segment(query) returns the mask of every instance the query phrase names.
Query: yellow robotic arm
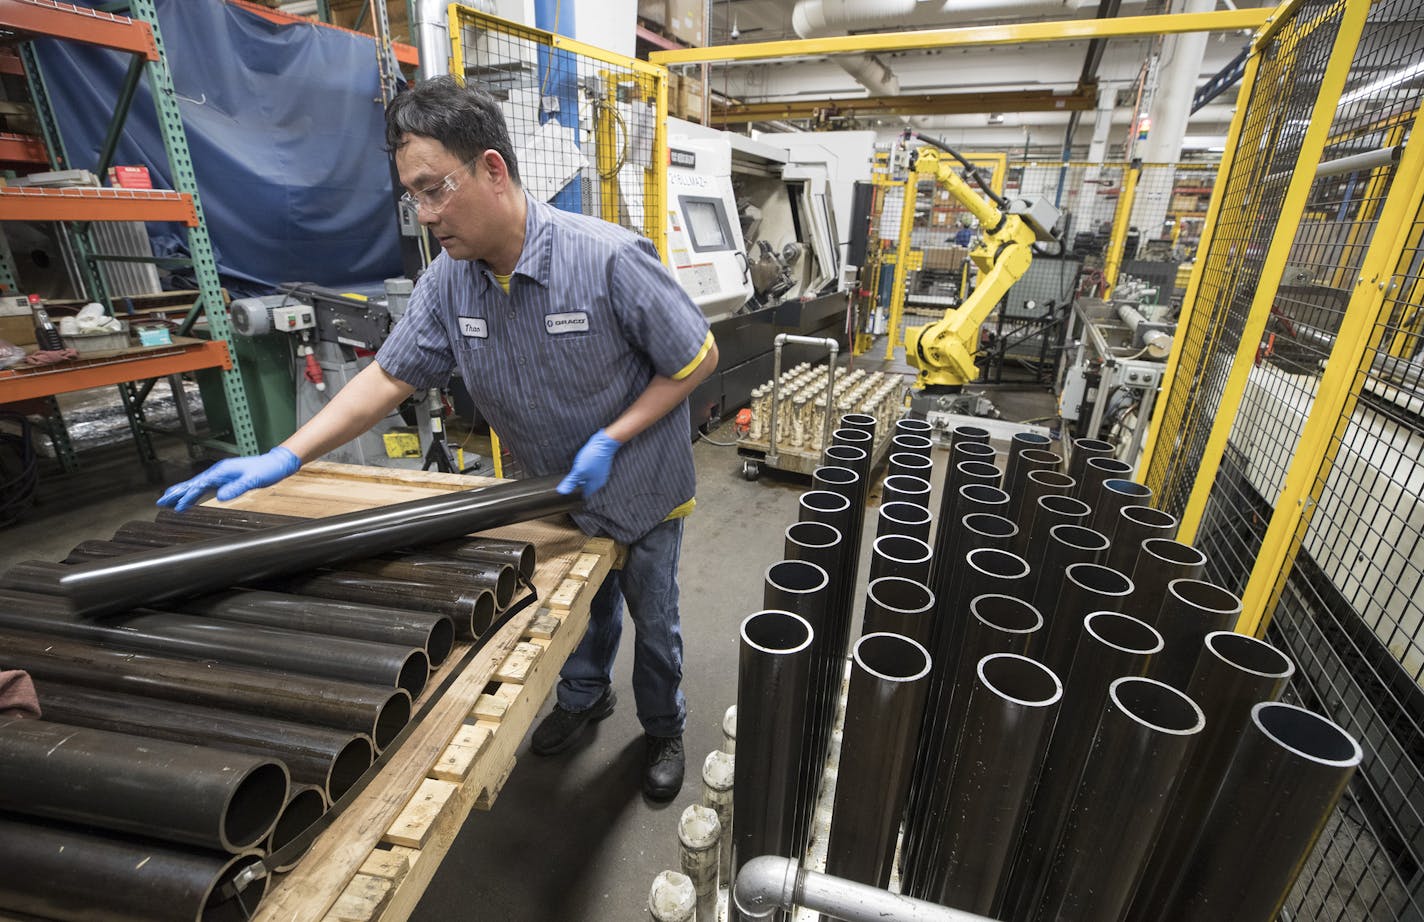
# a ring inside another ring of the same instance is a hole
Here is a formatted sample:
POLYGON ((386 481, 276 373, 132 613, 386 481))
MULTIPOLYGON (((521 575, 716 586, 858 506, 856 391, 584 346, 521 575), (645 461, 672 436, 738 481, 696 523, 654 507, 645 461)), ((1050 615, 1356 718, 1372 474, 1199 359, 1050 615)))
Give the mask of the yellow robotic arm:
POLYGON ((906 327, 905 334, 907 363, 919 370, 916 388, 953 391, 979 376, 975 361, 980 326, 1031 263, 1033 243, 1052 239, 1058 211, 1045 201, 1014 201, 1004 211, 972 189, 958 173, 955 161, 932 147, 920 148, 913 168, 918 177, 932 177, 979 220, 983 239, 968 255, 979 271, 978 282, 960 307, 948 310, 941 320, 922 326, 906 327))

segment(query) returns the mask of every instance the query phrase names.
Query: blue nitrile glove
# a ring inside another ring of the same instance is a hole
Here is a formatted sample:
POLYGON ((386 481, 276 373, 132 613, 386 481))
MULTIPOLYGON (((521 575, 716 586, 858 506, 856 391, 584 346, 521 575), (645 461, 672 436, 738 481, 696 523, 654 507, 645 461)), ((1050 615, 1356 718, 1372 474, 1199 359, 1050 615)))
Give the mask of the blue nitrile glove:
POLYGON ((609 476, 614 457, 622 443, 608 435, 605 430, 599 429, 577 453, 570 472, 559 484, 556 489, 560 494, 570 494, 581 487, 585 496, 591 496, 604 486, 609 476))
POLYGON ((224 501, 233 499, 249 490, 274 484, 296 472, 302 464, 294 453, 280 445, 261 456, 224 459, 196 477, 170 487, 157 501, 157 505, 173 507, 180 512, 187 510, 211 490, 216 490, 217 499, 224 501))

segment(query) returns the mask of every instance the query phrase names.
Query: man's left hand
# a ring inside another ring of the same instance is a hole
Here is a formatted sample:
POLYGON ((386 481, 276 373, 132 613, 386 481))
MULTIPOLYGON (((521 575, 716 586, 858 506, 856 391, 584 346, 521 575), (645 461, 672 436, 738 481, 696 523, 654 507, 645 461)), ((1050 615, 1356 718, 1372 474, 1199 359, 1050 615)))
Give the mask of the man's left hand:
POLYGON ((568 494, 582 488, 583 496, 591 496, 604 486, 608 478, 614 457, 622 443, 607 434, 605 430, 599 429, 576 454, 571 471, 557 486, 557 493, 568 494))

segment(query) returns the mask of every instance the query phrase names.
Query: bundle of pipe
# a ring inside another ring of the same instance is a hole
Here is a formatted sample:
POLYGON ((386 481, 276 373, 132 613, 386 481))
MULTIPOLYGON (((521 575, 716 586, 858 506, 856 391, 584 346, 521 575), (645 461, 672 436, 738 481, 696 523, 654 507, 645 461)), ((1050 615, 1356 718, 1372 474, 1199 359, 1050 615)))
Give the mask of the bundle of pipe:
POLYGON ((1130 574, 1135 567, 1142 550, 1142 543, 1150 538, 1172 539, 1176 536, 1178 521, 1175 516, 1148 506, 1128 505, 1120 508, 1112 530, 1107 536, 1113 544, 1107 559, 1107 565, 1122 572, 1130 574))
POLYGON ((1126 676, 1111 683, 1106 707, 1096 729, 1064 827, 1038 918, 1077 922, 1098 922, 1122 918, 1167 815, 1167 807, 1188 763, 1189 749, 1206 725, 1201 708, 1185 694, 1155 680, 1126 676))
POLYGON ((1040 663, 1016 654, 1003 653, 986 656, 975 665, 975 683, 969 697, 958 746, 973 751, 973 757, 957 761, 948 794, 944 826, 948 833, 938 844, 934 883, 929 898, 941 904, 988 916, 996 914, 1006 881, 1007 863, 1016 844, 1026 805, 1039 771, 1038 756, 1055 717, 1062 694, 1060 679, 1040 663))
POLYGON ((1187 691, 1206 715, 1206 726, 1171 804, 1169 815, 1127 914, 1127 919, 1157 919, 1159 907, 1170 905, 1176 885, 1195 848, 1201 825, 1212 803, 1249 719, 1251 709, 1259 702, 1277 700, 1296 668, 1285 654, 1261 640, 1233 632, 1221 631, 1207 634, 1187 691))
MULTIPOLYGON (((805 742, 793 794, 793 848, 798 855, 804 848, 808 835, 823 762, 820 751, 824 744, 821 727, 831 723, 833 668, 839 662, 826 643, 834 630, 830 626, 828 579, 825 569, 805 561, 784 560, 767 567, 764 583, 763 605, 765 609, 790 612, 800 616, 811 626, 812 638, 809 649, 810 669, 806 687, 800 693, 805 700, 803 725, 798 730, 805 742)), ((739 714, 744 714, 744 702, 739 698, 739 714)))
POLYGON ((0 878, 0 908, 41 918, 70 920, 104 918, 107 922, 196 922, 203 920, 250 918, 265 892, 267 880, 264 876, 238 893, 230 902, 218 895, 261 857, 254 850, 237 855, 168 845, 91 830, 81 830, 48 821, 26 821, 0 814, 0 864, 6 871, 0 878))
POLYGON ((1083 620, 1075 655, 1064 682, 1064 692, 1016 850, 999 914, 1009 922, 1031 922, 1046 888, 1055 852, 1112 681, 1125 676, 1140 676, 1147 668, 1151 657, 1161 651, 1164 641, 1150 625, 1130 616, 1111 612, 1095 612, 1083 620))
POLYGON ((912 894, 931 898, 942 889, 948 867, 944 859, 947 840, 960 831, 951 804, 951 792, 962 741, 967 741, 964 722, 982 659, 995 654, 1025 655, 1032 639, 1044 624, 1041 614, 1030 604, 1014 596, 991 591, 971 599, 961 646, 953 653, 957 658, 944 700, 948 703, 940 719, 946 729, 939 753, 918 803, 912 830, 907 832, 904 865, 912 894))
POLYGON ((1061 479, 1050 480, 1051 485, 1065 489, 1072 485, 1071 478, 1061 474, 1062 459, 1060 455, 1043 449, 1030 448, 1022 451, 1015 457, 1018 465, 1013 482, 1005 478, 1005 489, 1011 496, 1011 517, 1016 521, 1020 521, 1026 504, 1037 497, 1042 481, 1030 489, 1029 482, 1030 474, 1036 472, 1057 474, 1061 479))
POLYGON ((1162 654, 1154 659, 1149 675, 1176 688, 1185 688, 1190 679, 1206 636, 1214 631, 1227 630, 1234 626, 1242 611, 1242 602, 1235 594, 1206 581, 1194 579, 1177 579, 1170 582, 1162 606, 1155 614, 1154 625, 1164 638, 1166 646, 1162 654))
POLYGON ((888 886, 912 767, 915 738, 921 722, 931 663, 928 650, 916 641, 894 633, 866 633, 854 644, 836 789, 826 857, 826 872, 878 887, 888 886))
POLYGON ((539 517, 578 510, 582 497, 557 493, 558 476, 552 476, 484 487, 269 529, 257 534, 235 533, 192 544, 157 549, 116 562, 102 561, 74 567, 61 581, 61 588, 82 615, 99 615, 216 590, 246 580, 282 576, 343 561, 368 557, 398 548, 450 540, 474 532, 539 517))
MULTIPOLYGON (((1022 431, 1013 434, 1010 438, 1004 472, 1004 488, 1016 502, 1021 493, 1023 481, 1028 469, 1044 467, 1043 463, 1030 460, 1026 464, 1022 454, 1030 450, 1047 452, 1053 441, 1047 436, 1032 432, 1022 431)), ((1052 461, 1055 466, 1062 460, 1055 454, 1052 461)), ((1015 519, 1018 507, 1014 507, 1015 519)))
POLYGON ((798 785, 805 747, 806 693, 811 677, 812 627, 805 619, 793 613, 767 610, 749 615, 740 626, 737 704, 737 752, 734 768, 733 827, 733 881, 746 861, 765 855, 793 856, 794 821, 798 785))
MULTIPOLYGON (((267 579, 241 580, 238 585, 288 595, 442 615, 452 620, 458 639, 478 638, 493 621, 496 611, 495 597, 490 589, 440 586, 419 582, 386 578, 348 570, 328 570, 267 579)), ((119 558, 134 558, 148 550, 142 546, 91 540, 78 544, 65 559, 66 565, 119 558)), ((0 584, 45 593, 56 593, 59 571, 24 570, 21 564, 7 571, 0 584)), ((157 604, 175 607, 186 604, 188 599, 157 604)))
MULTIPOLYGON (((1103 557, 1109 546, 1107 539, 1094 530, 1075 525, 1055 525, 1048 530, 1047 539, 1041 547, 1034 578, 1035 584, 1031 598, 1049 621, 1048 629, 1035 647, 1035 653, 1041 657, 1048 648, 1054 627, 1054 613, 1064 588, 1067 568, 1077 564, 1094 564, 1103 557)), ((1065 631, 1069 644, 1076 642, 1077 625, 1065 625, 1059 629, 1065 631)))
POLYGON ((1202 823, 1199 839, 1183 871, 1172 903, 1158 907, 1156 917, 1167 922, 1203 922, 1228 918, 1236 922, 1269 922, 1277 917, 1302 867, 1363 756, 1358 742, 1333 722, 1302 708, 1279 702, 1256 703, 1209 814, 1202 823))

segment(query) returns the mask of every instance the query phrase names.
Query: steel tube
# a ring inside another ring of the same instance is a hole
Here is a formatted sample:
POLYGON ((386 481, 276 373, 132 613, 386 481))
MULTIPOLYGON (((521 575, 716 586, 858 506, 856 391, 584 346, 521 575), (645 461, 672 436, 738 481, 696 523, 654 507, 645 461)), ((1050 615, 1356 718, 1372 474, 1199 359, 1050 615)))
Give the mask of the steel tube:
MULTIPOLYGON (((289 796, 266 842, 266 849, 269 854, 275 853, 288 845, 320 819, 330 806, 324 791, 315 785, 307 784, 292 785, 289 796)), ((310 849, 310 845, 291 861, 280 864, 271 869, 281 874, 294 868, 302 856, 310 849)))
POLYGON ((927 646, 932 640, 935 599, 933 593, 920 582, 896 576, 888 576, 871 580, 867 588, 862 630, 862 635, 877 633, 892 633, 906 637, 927 646))
POLYGON ((872 444, 878 428, 878 417, 863 413, 847 413, 840 416, 838 428, 849 429, 855 429, 866 432, 872 436, 872 444))
POLYGON ((948 447, 952 455, 956 445, 963 443, 980 443, 988 445, 991 437, 987 429, 962 423, 950 430, 948 447))
POLYGON ((882 486, 882 502, 910 502, 929 508, 932 487, 929 481, 921 478, 903 475, 893 475, 885 477, 882 486))
MULTIPOLYGON (((1039 648, 1044 652, 1041 659, 1056 672, 1066 673, 1074 655, 1083 618, 1094 611, 1122 611, 1127 605, 1134 589, 1130 579, 1118 571, 1094 563, 1074 563, 1065 567, 1062 587, 1048 617, 1046 645, 1039 648)), ((1154 659, 1154 664, 1168 653, 1166 649, 1154 659)))
POLYGON ((1205 570, 1206 555, 1194 547, 1171 539, 1149 538, 1142 542, 1137 561, 1130 575, 1135 588, 1131 604, 1132 610, 1140 613, 1144 619, 1153 623, 1160 612, 1170 581, 1181 578, 1199 579, 1205 570))
POLYGON ((1119 509, 1113 530, 1108 536, 1112 544, 1106 560, 1107 565, 1129 574, 1135 569, 1142 542, 1150 538, 1175 539, 1178 521, 1175 516, 1148 506, 1140 505, 1127 505, 1119 509))
POLYGON ((919 454, 932 459, 933 440, 929 437, 911 434, 896 434, 891 441, 891 453, 906 452, 919 454))
POLYGON ((892 633, 868 633, 854 644, 834 804, 826 857, 827 873, 878 887, 888 886, 915 753, 915 742, 923 714, 931 663, 928 649, 912 639, 892 633))
POLYGON ((1004 488, 1013 497, 1019 496, 1024 474, 1024 462, 1022 456, 1026 450, 1048 451, 1053 441, 1046 436, 1031 432, 1024 431, 1011 435, 1005 461, 1004 488))
POLYGON ((900 452, 889 455, 887 464, 887 476, 913 476, 930 482, 935 465, 929 459, 920 454, 905 452, 900 452))
POLYGON ((775 913, 798 906, 847 922, 994 922, 987 918, 895 894, 883 889, 803 869, 794 859, 774 856, 761 856, 747 863, 738 877, 730 897, 737 919, 765 919, 775 913))
POLYGON ((893 534, 899 534, 925 541, 929 541, 932 522, 932 516, 928 509, 912 503, 893 502, 887 503, 882 502, 878 508, 876 533, 877 537, 893 534))
POLYGON ((532 579, 537 565, 537 553, 533 543, 514 540, 472 536, 426 546, 423 550, 430 553, 443 555, 463 560, 487 562, 512 565, 525 579, 532 579))
POLYGON ((1081 480, 1084 474, 1086 464, 1091 457, 1112 457, 1115 453, 1115 448, 1110 442, 1089 438, 1080 438, 1072 440, 1069 455, 1068 475, 1077 480, 1081 480))
MULTIPOLYGON (((147 652, 401 688, 416 697, 424 687, 431 670, 424 651, 405 646, 305 633, 301 631, 237 623, 143 609, 99 621, 72 615, 64 598, 0 588, 0 627, 138 652, 147 652)), ((17 565, 11 573, 67 569, 61 565, 39 562, 17 565)))
POLYGON ((1111 683, 1120 677, 1142 675, 1152 657, 1163 648, 1162 637, 1148 624, 1131 616, 1109 612, 1096 612, 1084 619, 1077 650, 1064 683, 1064 693, 1020 839, 1000 913, 1007 922, 1031 922, 1051 872, 1051 862, 1099 720, 1103 712, 1111 683))
MULTIPOLYGON (((798 852, 804 848, 820 777, 820 767, 832 717, 830 690, 832 663, 838 661, 831 649, 835 629, 829 609, 829 581, 825 569, 804 561, 784 560, 767 567, 764 579, 763 605, 765 609, 790 612, 800 616, 811 626, 810 671, 805 691, 805 719, 799 732, 804 738, 793 809, 792 846, 798 852)), ((739 699, 739 715, 743 713, 739 699)))
POLYGON ((798 522, 787 527, 784 551, 786 560, 803 561, 821 568, 827 578, 824 624, 818 628, 816 618, 789 604, 767 605, 794 611, 808 617, 817 635, 813 643, 813 666, 817 670, 813 678, 811 713, 812 726, 808 728, 811 761, 817 763, 823 762, 829 746, 834 712, 833 689, 839 691, 839 677, 834 674, 848 638, 850 614, 849 607, 838 609, 832 604, 840 582, 830 577, 841 566, 845 550, 840 531, 833 526, 818 522, 798 522))
POLYGON ((1104 481, 1111 478, 1127 478, 1131 476, 1132 466, 1113 457, 1094 456, 1087 459, 1082 469, 1081 476, 1075 478, 1078 482, 1078 491, 1074 496, 1096 510, 1098 503, 1098 495, 1104 481))
POLYGON ((237 855, 153 843, 41 821, 26 821, 0 814, 0 864, 6 871, 0 878, 0 906, 11 912, 70 922, 101 919, 110 922, 226 922, 250 918, 265 891, 265 877, 236 896, 242 904, 215 901, 215 894, 259 858, 255 851, 237 855))
POLYGON ((938 903, 990 916, 997 912, 1011 857, 1039 768, 1039 759, 1062 697, 1061 681, 1045 666, 1018 654, 1002 653, 982 657, 975 665, 975 682, 970 692, 957 748, 969 755, 955 765, 948 792, 943 837, 940 841, 931 887, 931 898, 938 903))
POLYGON ((1256 703, 1213 807, 1203 823, 1197 847, 1183 872, 1176 903, 1160 911, 1165 922, 1230 919, 1234 922, 1269 922, 1277 917, 1299 873, 1362 758, 1362 749, 1353 737, 1331 721, 1302 708, 1279 702, 1256 703))
POLYGON ((830 445, 825 447, 846 445, 860 448, 869 453, 873 445, 873 438, 872 434, 859 429, 848 427, 842 427, 832 431, 830 445))
POLYGON ((1025 476, 1020 497, 1012 519, 1019 525, 1019 532, 1014 547, 1014 551, 1027 559, 1030 551, 1031 528, 1038 513, 1040 499, 1051 494, 1067 500, 1076 483, 1071 477, 1055 470, 1045 469, 1030 469, 1025 476))
MULTIPOLYGON (((949 451, 949 468, 953 469, 957 464, 967 461, 976 461, 989 464, 997 469, 997 453, 987 442, 969 441, 956 443, 949 451)), ((999 486, 997 482, 992 485, 999 486)))
POLYGON ((1091 509, 1084 503, 1070 496, 1049 495, 1039 497, 1032 510, 1026 512, 1020 528, 1028 531, 1025 558, 1032 564, 1041 564, 1044 550, 1050 538, 1049 531, 1054 525, 1067 524, 1085 527, 1091 516, 1091 509))
MULTIPOLYGON (((871 480, 871 460, 868 447, 844 446, 832 446, 824 452, 824 465, 848 468, 855 472, 858 479, 850 485, 846 494, 850 500, 853 517, 851 525, 848 530, 843 531, 843 537, 846 541, 848 555, 853 555, 858 563, 861 536, 863 532, 871 480)), ((843 604, 849 607, 854 584, 846 586, 843 604)), ((845 491, 846 487, 835 487, 835 491, 845 491)))
POLYGON ((1149 487, 1131 480, 1116 478, 1107 478, 1100 486, 1095 500, 1090 503, 1094 509, 1091 527, 1111 537, 1111 533, 1116 527, 1119 512, 1124 506, 1131 505, 1145 506, 1152 500, 1153 492, 1149 487))
POLYGON ((61 723, 233 750, 278 759, 286 765, 293 782, 318 785, 332 801, 340 798, 374 762, 375 752, 370 736, 274 718, 254 711, 242 712, 158 699, 41 679, 35 682, 46 716, 61 723))
POLYGON ((926 420, 909 417, 901 417, 895 421, 894 434, 899 435, 905 434, 931 438, 934 434, 934 426, 926 420))
POLYGON ((761 611, 746 617, 740 627, 737 706, 738 710, 738 732, 733 804, 734 880, 748 860, 763 855, 789 856, 792 852, 797 791, 804 748, 807 694, 811 677, 812 627, 804 618, 789 612, 761 611))
POLYGON ((260 843, 270 832, 286 800, 289 780, 287 770, 280 762, 244 754, 37 719, 0 717, 0 810, 73 823, 237 854, 260 843))
POLYGON ((38 680, 50 680, 189 703, 234 709, 370 735, 383 748, 409 719, 411 699, 405 690, 307 676, 121 651, 18 632, 0 631, 0 648, 5 649, 7 666, 28 671, 38 680))
POLYGON ((100 615, 228 587, 248 580, 282 576, 347 560, 372 556, 399 547, 424 545, 515 522, 578 510, 583 505, 580 496, 559 494, 555 487, 562 477, 552 476, 507 483, 360 511, 254 533, 236 534, 189 545, 154 550, 117 561, 103 561, 74 567, 61 581, 61 588, 82 615, 100 615))
POLYGON ((1034 589, 1030 597, 1038 609, 1043 612, 1048 624, 1031 651, 1038 658, 1043 659, 1054 629, 1055 611, 1064 589, 1067 567, 1080 563, 1095 563, 1104 556, 1109 547, 1107 539, 1095 530, 1074 525, 1055 525, 1050 528, 1034 573, 1034 589))
POLYGON ((1026 498, 1030 495, 1026 488, 1028 476, 1032 471, 1059 473, 1062 465, 1061 455, 1042 449, 1028 448, 1018 454, 1014 479, 1005 478, 1005 490, 1010 494, 1012 513, 1009 517, 1016 522, 1020 521, 1026 498))
POLYGON ((905 536, 893 535, 873 539, 868 578, 872 581, 889 576, 903 577, 924 584, 928 584, 931 570, 932 550, 928 544, 918 539, 905 536))
POLYGON ((1091 922, 1122 918, 1167 815, 1167 807, 1186 767, 1188 753, 1207 723, 1199 706, 1182 692, 1148 678, 1122 677, 1110 684, 1108 705, 1098 725, 1058 849, 1058 856, 1041 909, 1044 917, 1067 922, 1091 922))
POLYGON ((1156 919, 1159 907, 1170 906, 1182 870, 1190 862, 1200 830, 1249 720, 1252 707, 1259 702, 1277 700, 1296 669, 1290 659, 1274 647, 1258 639, 1228 631, 1208 633, 1186 693, 1201 706, 1206 718, 1206 728, 1193 750, 1183 780, 1173 798, 1166 821, 1126 917, 1133 919, 1156 919))
POLYGON ((1177 579, 1169 583, 1162 607, 1155 615, 1154 625, 1165 641, 1165 649, 1154 660, 1148 675, 1176 688, 1186 688, 1207 635, 1213 631, 1228 630, 1234 626, 1242 610, 1242 603, 1238 596, 1212 583, 1195 579, 1177 579))
MULTIPOLYGON (((812 475, 813 492, 822 490, 839 494, 847 500, 849 510, 842 516, 823 514, 816 519, 832 525, 842 533, 841 556, 836 566, 828 571, 831 581, 829 591, 831 622, 839 628, 830 648, 835 650, 835 656, 844 658, 849 635, 854 593, 858 580, 862 529, 868 481, 856 471, 843 467, 823 466, 815 470, 812 475)), ((803 508, 799 519, 808 520, 807 510, 803 508)))

